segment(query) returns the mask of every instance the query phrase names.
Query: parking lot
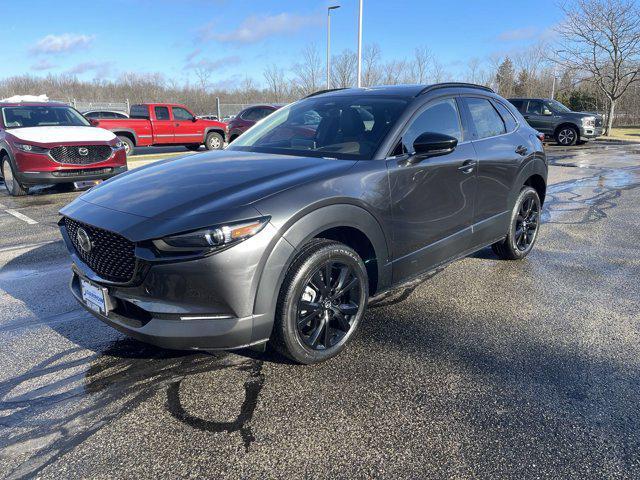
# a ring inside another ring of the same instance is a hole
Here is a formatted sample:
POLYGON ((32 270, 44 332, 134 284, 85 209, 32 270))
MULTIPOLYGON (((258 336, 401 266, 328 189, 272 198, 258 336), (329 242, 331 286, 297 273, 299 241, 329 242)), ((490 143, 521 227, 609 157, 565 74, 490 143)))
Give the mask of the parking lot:
POLYGON ((0 471, 5 478, 41 477, 144 478, 365 478, 375 476, 391 478, 638 478, 640 474, 640 307, 638 238, 640 233, 640 146, 601 142, 572 148, 548 147, 551 169, 543 226, 535 251, 522 262, 498 261, 489 248, 452 265, 428 281, 374 301, 357 337, 343 354, 326 363, 311 367, 294 365, 275 354, 244 351, 209 354, 167 351, 128 339, 83 311, 68 292, 69 258, 58 232, 56 211, 79 194, 46 187, 27 197, 9 197, 0 186, 0 455, 0 471))

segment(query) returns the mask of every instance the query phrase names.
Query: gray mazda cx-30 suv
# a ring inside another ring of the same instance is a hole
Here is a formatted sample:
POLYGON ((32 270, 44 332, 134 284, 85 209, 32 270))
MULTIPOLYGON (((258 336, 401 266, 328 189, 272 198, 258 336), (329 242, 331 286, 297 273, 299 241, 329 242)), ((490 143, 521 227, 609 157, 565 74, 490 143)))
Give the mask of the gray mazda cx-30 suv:
POLYGON ((281 352, 302 364, 323 361, 339 353, 358 329, 369 300, 490 244, 501 259, 521 259, 531 251, 538 234, 547 178, 547 162, 540 139, 513 106, 486 87, 451 83, 428 86, 393 86, 320 92, 280 109, 242 135, 225 150, 160 162, 130 171, 89 190, 61 210, 60 229, 73 259, 72 292, 83 306, 101 320, 135 338, 169 348, 210 350, 262 345, 268 341, 281 352))

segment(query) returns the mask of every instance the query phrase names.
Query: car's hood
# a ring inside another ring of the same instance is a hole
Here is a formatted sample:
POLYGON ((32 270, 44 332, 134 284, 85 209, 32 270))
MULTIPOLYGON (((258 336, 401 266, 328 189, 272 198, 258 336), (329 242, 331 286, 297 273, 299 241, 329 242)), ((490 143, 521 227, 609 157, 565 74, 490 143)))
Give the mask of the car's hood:
POLYGON ((338 174, 353 165, 354 161, 230 151, 215 151, 156 163, 116 177, 82 195, 78 200, 129 214, 149 218, 174 218, 242 207, 292 187, 302 185, 308 182, 338 174))
POLYGON ((21 141, 40 144, 50 144, 73 143, 107 142, 113 140, 116 136, 111 132, 105 129, 89 126, 47 126, 45 127, 34 127, 14 128, 7 130, 11 135, 21 141))
POLYGON ((574 119, 579 120, 586 117, 594 117, 600 119, 602 119, 602 115, 596 113, 582 112, 574 112, 576 111, 564 114, 561 115, 566 115, 574 119))

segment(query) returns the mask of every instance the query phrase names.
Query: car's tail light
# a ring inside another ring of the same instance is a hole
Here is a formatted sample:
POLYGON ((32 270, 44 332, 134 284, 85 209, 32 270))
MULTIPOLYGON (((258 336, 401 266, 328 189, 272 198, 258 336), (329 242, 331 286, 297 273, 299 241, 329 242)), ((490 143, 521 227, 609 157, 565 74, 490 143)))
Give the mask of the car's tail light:
POLYGON ((542 142, 546 141, 545 140, 545 134, 540 132, 537 132, 536 137, 542 142))

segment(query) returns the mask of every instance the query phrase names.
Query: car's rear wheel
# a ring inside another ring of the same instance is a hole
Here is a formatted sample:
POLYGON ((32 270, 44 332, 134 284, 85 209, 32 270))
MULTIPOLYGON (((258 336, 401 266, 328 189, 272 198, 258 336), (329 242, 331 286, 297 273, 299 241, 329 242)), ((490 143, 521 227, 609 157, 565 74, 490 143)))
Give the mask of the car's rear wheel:
POLYGON ((310 364, 328 360, 341 352, 356 332, 366 309, 368 298, 368 279, 366 269, 362 260, 354 250, 343 244, 329 240, 319 239, 311 242, 304 247, 287 272, 279 297, 274 328, 271 343, 278 351, 299 363, 310 364))
POLYGON ((211 150, 222 149, 224 145, 224 140, 222 136, 218 133, 214 132, 210 132, 206 137, 205 146, 207 150, 211 150))
POLYGON ((185 145, 186 148, 191 151, 197 151, 199 150, 201 145, 199 144, 191 144, 189 145, 185 145))
POLYGON ((1 161, 1 165, 2 177, 6 188, 10 195, 15 196, 25 196, 28 192, 28 187, 21 185, 19 181, 15 177, 14 171, 8 156, 4 156, 1 161))
POLYGON ((536 242, 540 227, 541 209, 541 202, 538 194, 536 190, 530 187, 524 187, 521 191, 516 201, 513 209, 508 233, 505 239, 492 245, 494 251, 500 258, 511 260, 518 260, 522 259, 528 255, 536 242))
POLYGON ((575 145, 579 138, 578 130, 574 127, 570 126, 565 126, 560 128, 556 134, 556 140, 559 145, 564 146, 570 146, 575 145))
POLYGON ((134 150, 134 144, 132 140, 128 137, 119 135, 117 137, 124 145, 125 152, 127 157, 133 154, 134 150))

